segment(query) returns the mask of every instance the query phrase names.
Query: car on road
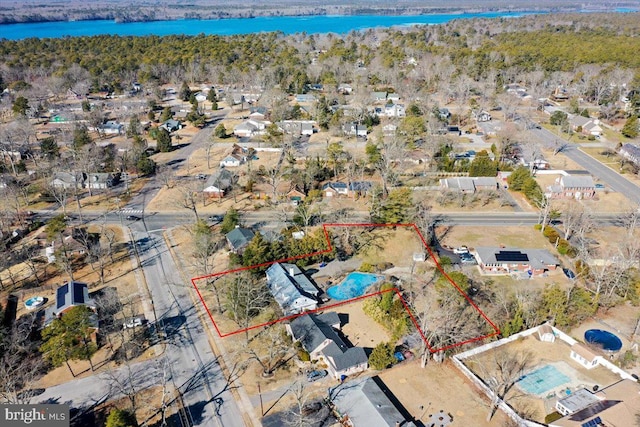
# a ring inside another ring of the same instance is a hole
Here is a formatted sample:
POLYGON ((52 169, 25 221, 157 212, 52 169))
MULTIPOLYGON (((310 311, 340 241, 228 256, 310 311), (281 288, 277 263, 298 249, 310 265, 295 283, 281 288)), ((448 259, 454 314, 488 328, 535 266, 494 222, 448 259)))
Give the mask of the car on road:
POLYGON ((126 220, 131 221, 138 221, 142 219, 141 217, 133 215, 128 215, 126 218, 126 220))
POLYGON ((316 381, 323 378, 327 376, 327 374, 328 374, 326 370, 316 370, 309 372, 307 375, 307 381, 312 382, 316 381))
POLYGON ((137 318, 131 318, 126 320, 123 324, 123 329, 129 329, 137 327, 140 327, 144 325, 146 321, 147 320, 139 317, 135 317, 137 318))
POLYGON ((208 217, 209 220, 215 222, 221 222, 223 220, 224 216, 222 215, 212 215, 208 217))
POLYGON ((467 246, 461 246, 457 248, 454 248, 452 253, 460 255, 461 254, 468 254, 469 252, 469 250, 467 246))

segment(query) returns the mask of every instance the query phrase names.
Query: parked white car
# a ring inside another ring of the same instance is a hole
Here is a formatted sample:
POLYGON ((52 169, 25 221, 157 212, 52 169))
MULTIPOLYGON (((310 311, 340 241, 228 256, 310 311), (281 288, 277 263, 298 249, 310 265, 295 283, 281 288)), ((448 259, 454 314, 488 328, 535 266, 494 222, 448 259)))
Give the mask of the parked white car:
POLYGON ((469 250, 467 246, 460 246, 462 247, 454 248, 453 250, 454 254, 464 254, 469 253, 469 250))
POLYGON ((123 329, 128 329, 137 327, 141 327, 145 321, 141 318, 137 317, 138 318, 131 318, 126 320, 123 324, 123 329))

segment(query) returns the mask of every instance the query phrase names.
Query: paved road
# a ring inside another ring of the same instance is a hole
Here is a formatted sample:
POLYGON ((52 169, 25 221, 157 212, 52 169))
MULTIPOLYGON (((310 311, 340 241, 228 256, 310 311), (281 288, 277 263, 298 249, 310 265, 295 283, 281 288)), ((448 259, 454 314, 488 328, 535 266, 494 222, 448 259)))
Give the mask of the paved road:
POLYGON ((218 362, 218 356, 213 353, 206 334, 190 295, 191 286, 180 275, 171 254, 161 233, 148 233, 144 228, 143 222, 132 225, 134 239, 145 242, 136 246, 139 257, 150 292, 160 328, 167 340, 167 349, 165 353, 171 367, 172 381, 181 393, 192 425, 211 426, 244 426, 240 410, 228 388, 227 382, 218 362), (224 402, 221 407, 214 402, 221 397, 224 402))
MULTIPOLYGON (((219 110, 212 116, 212 120, 208 122, 207 126, 194 135, 188 143, 174 151, 174 157, 167 163, 175 168, 182 167, 183 164, 187 164, 189 158, 194 151, 207 145, 211 140, 211 135, 217 125, 232 110, 228 109, 219 110)), ((143 210, 146 206, 156 195, 163 185, 158 179, 152 178, 139 193, 135 194, 125 207, 126 209, 143 210)), ((175 146, 180 146, 179 141, 174 141, 175 146)))
MULTIPOLYGON (((561 152, 569 158, 577 163, 592 174, 608 184, 614 190, 625 196, 631 201, 636 204, 640 204, 640 187, 631 182, 612 169, 596 160, 582 151, 573 144, 565 140, 567 147, 561 152)), ((533 129, 529 132, 546 146, 551 147, 555 146, 554 142, 558 140, 558 136, 546 129, 543 128, 539 129, 533 129)))
MULTIPOLYGON (((539 214, 535 212, 506 212, 502 213, 486 212, 450 212, 441 214, 433 213, 433 217, 439 225, 479 225, 490 226, 513 225, 536 225, 539 221, 539 214)), ((287 222, 283 221, 282 212, 263 210, 264 211, 246 212, 241 214, 241 221, 245 226, 278 230, 291 224, 292 214, 288 215, 287 222)), ((193 215, 185 211, 184 213, 147 213, 144 217, 144 222, 148 230, 154 232, 180 225, 193 224, 193 215)), ((621 225, 621 213, 593 213, 593 221, 601 225, 621 225)), ((351 211, 346 222, 361 223, 370 223, 369 211, 351 211)), ((120 215, 114 212, 106 214, 106 222, 114 224, 120 224, 120 215)), ((101 220, 105 215, 87 212, 83 216, 85 221, 101 220)), ((123 214, 123 224, 131 226, 138 223, 134 221, 127 221, 123 214)), ((42 212, 38 214, 43 219, 54 215, 52 213, 42 212)))

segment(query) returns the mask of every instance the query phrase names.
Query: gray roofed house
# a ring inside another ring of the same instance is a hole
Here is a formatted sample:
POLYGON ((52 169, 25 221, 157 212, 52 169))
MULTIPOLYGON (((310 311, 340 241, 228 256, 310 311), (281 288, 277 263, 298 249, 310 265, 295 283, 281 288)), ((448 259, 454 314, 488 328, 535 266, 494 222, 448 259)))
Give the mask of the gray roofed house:
POLYGON ((317 359, 321 354, 321 350, 329 344, 329 342, 337 341, 344 344, 336 331, 342 326, 338 315, 334 312, 327 312, 329 313, 317 314, 313 313, 301 316, 294 319, 287 325, 287 329, 295 341, 299 341, 304 349, 310 353, 312 359, 317 359))
POLYGON ((480 190, 496 190, 498 186, 496 178, 490 177, 456 177, 452 178, 445 178, 440 180, 441 187, 447 189, 464 193, 474 193, 480 190))
POLYGON ((348 191, 350 195, 365 195, 371 190, 373 186, 370 181, 353 181, 348 184, 348 191))
POLYGON ((83 188, 86 177, 85 174, 78 172, 56 172, 50 184, 54 187, 63 188, 83 188))
POLYGON ((499 247, 478 247, 476 250, 476 256, 479 266, 485 274, 510 274, 515 272, 520 273, 526 273, 531 270, 531 276, 536 276, 541 275, 550 270, 555 270, 560 263, 547 249, 526 249, 499 247))
POLYGON ((337 331, 340 327, 340 320, 338 315, 334 312, 319 314, 310 314, 298 317, 293 320, 286 326, 289 333, 295 341, 300 341, 304 349, 309 352, 311 360, 321 360, 325 362, 330 373, 336 379, 366 370, 368 366, 368 358, 365 351, 362 347, 350 347, 341 337, 337 331))
POLYGON ((588 175, 577 176, 575 175, 566 175, 556 180, 557 184, 549 186, 546 193, 547 197, 554 198, 573 198, 577 199, 592 198, 595 196, 596 192, 595 185, 592 177, 588 175))
POLYGON ((99 189, 105 189, 110 188, 117 184, 119 181, 120 174, 106 173, 89 173, 87 177, 86 184, 86 188, 99 189))
POLYGON ((372 101, 385 101, 387 98, 387 92, 372 92, 370 96, 372 101))
POLYGON ((297 136, 302 135, 313 135, 314 131, 313 125, 316 122, 307 120, 286 120, 275 123, 283 132, 297 136))
POLYGON ((342 128, 344 133, 348 135, 352 135, 364 137, 367 135, 368 131, 367 126, 360 124, 352 122, 350 123, 345 123, 342 128))
POLYGON ((266 272, 268 288, 282 309, 285 315, 290 315, 317 308, 320 291, 295 264, 281 263, 276 262, 269 267, 266 272))
POLYGON ((56 298, 55 305, 48 308, 45 312, 45 325, 47 325, 56 318, 75 306, 85 305, 95 311, 96 307, 94 300, 89 297, 88 288, 86 283, 72 281, 74 282, 65 283, 56 290, 56 298))
POLYGON ((124 124, 113 121, 107 121, 107 122, 97 127, 96 130, 107 135, 119 134, 123 134, 125 130, 124 124))
POLYGON ((395 405, 391 399, 393 395, 384 385, 378 377, 371 377, 367 378, 359 378, 353 381, 345 382, 331 389, 329 397, 339 415, 343 418, 347 418, 354 427, 364 426, 369 427, 393 427, 397 426, 408 427, 415 427, 415 423, 407 419, 395 405))
POLYGON ((231 251, 238 254, 242 254, 244 249, 251 241, 254 238, 255 234, 252 230, 244 228, 238 227, 226 234, 225 236, 231 251))
POLYGON ((219 198, 223 197, 226 191, 231 188, 236 180, 236 175, 226 169, 219 169, 207 179, 204 189, 202 190, 204 194, 210 197, 219 198))
POLYGON ((177 120, 170 119, 166 121, 161 125, 160 124, 160 128, 163 128, 169 132, 171 132, 182 129, 182 124, 181 122, 177 120))
POLYGON ((624 157, 637 165, 640 165, 640 146, 628 143, 626 143, 620 148, 619 153, 624 157))

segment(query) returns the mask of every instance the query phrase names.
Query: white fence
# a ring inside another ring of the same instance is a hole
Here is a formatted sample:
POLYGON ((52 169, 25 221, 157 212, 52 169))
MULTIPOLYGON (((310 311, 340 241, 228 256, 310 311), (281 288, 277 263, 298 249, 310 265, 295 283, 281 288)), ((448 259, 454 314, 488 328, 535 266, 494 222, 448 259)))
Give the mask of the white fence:
MULTIPOLYGON (((464 352, 456 355, 451 358, 455 366, 470 380, 478 387, 493 401, 495 394, 485 383, 468 368, 464 365, 463 360, 495 348, 505 345, 522 338, 535 334, 541 326, 538 326, 507 337, 464 352)), ((531 421, 522 419, 507 403, 499 399, 498 407, 508 416, 520 425, 528 427, 544 427, 544 425, 531 421)), ((599 355, 596 359, 599 364, 625 379, 636 380, 630 374, 619 368, 599 355)), ((550 325, 555 336, 570 346, 572 346, 578 342, 567 334, 550 325)))

